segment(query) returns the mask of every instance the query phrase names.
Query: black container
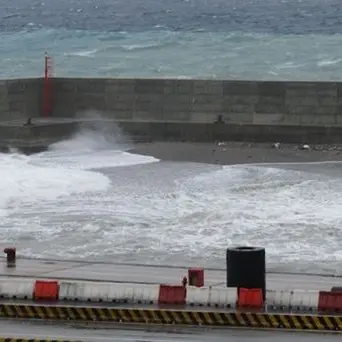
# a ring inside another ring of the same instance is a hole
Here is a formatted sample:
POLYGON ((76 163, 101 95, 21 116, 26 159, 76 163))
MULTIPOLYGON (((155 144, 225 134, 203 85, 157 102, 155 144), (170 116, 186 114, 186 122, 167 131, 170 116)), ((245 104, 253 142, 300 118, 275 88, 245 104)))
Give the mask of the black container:
POLYGON ((16 248, 6 248, 5 247, 4 252, 6 255, 7 267, 15 267, 16 263, 16 248))
POLYGON ((257 247, 235 247, 233 248, 228 248, 226 256, 227 278, 227 287, 248 288, 246 289, 257 288, 262 288, 264 301, 266 296, 266 276, 265 253, 265 249, 257 247))

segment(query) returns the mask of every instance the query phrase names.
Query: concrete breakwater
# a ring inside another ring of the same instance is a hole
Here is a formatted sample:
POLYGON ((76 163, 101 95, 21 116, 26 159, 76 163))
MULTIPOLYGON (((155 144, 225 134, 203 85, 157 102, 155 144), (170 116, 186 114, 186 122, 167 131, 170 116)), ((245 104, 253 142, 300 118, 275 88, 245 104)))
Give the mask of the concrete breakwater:
POLYGON ((52 136, 57 139, 73 130, 70 119, 80 119, 80 113, 89 110, 101 111, 107 118, 117 121, 120 126, 134 138, 149 140, 175 140, 202 141, 225 140, 276 141, 308 143, 333 143, 342 141, 342 83, 318 82, 281 82, 209 80, 147 79, 118 79, 56 78, 52 79, 51 101, 53 109, 48 119, 41 122, 38 128, 35 126, 23 128, 22 124, 30 117, 43 117, 44 86, 41 78, 36 79, 17 79, 0 81, 0 110, 1 140, 23 143, 31 139, 31 144, 42 144, 52 136))

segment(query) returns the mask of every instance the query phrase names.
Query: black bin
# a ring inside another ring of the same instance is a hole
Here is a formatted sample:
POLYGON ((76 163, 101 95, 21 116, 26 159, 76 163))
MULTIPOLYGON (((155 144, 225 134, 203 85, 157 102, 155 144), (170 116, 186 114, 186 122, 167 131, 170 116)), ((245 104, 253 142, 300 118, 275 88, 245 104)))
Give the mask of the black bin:
POLYGON ((15 267, 16 263, 16 248, 12 248, 13 247, 9 248, 5 248, 4 250, 5 255, 6 254, 7 267, 15 267))
POLYGON ((226 257, 227 279, 227 287, 248 288, 246 289, 261 288, 263 293, 263 298, 265 301, 266 293, 266 273, 265 250, 264 248, 254 247, 235 247, 227 249, 226 257))

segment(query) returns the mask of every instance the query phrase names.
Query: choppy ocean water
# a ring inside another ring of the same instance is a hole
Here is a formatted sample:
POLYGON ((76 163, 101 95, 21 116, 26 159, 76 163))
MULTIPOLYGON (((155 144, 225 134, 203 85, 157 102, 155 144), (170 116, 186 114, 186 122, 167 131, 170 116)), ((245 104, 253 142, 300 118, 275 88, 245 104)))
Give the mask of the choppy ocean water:
MULTIPOLYGON (((342 255, 341 250, 341 164, 259 165, 225 166, 164 162, 151 157, 129 154, 115 139, 109 143, 99 133, 94 136, 88 132, 57 144, 44 153, 28 157, 16 153, 0 154, 0 246, 16 245, 21 255, 43 257, 103 259, 130 262, 177 264, 197 263, 204 266, 223 267, 225 247, 233 245, 259 245, 267 247, 268 263, 271 269, 341 274, 342 255)), ((43 58, 45 50, 53 55, 56 76, 207 77, 250 79, 341 80, 342 46, 341 4, 336 1, 260 1, 205 1, 201 0, 177 1, 64 1, 3 0, 0 4, 0 56, 1 78, 39 76, 43 74, 43 58)))
POLYGON ((342 7, 339 0, 147 0, 69 0, 3 0, 0 4, 0 56, 1 78, 39 76, 43 74, 43 55, 46 50, 54 59, 54 73, 58 76, 89 76, 112 77, 118 76, 141 77, 189 77, 288 80, 342 80, 342 7))
POLYGON ((207 164, 164 161, 152 157, 128 153, 129 143, 123 146, 117 136, 96 131, 85 131, 78 132, 72 139, 53 144, 48 151, 26 157, 14 151, 9 154, 0 154, 0 249, 13 244, 21 256, 56 258, 99 260, 153 264, 190 265, 224 268, 226 247, 241 245, 262 246, 266 248, 268 269, 275 271, 292 271, 341 275, 342 256, 341 247, 342 242, 340 209, 342 202, 341 163, 277 164, 220 166, 207 164))

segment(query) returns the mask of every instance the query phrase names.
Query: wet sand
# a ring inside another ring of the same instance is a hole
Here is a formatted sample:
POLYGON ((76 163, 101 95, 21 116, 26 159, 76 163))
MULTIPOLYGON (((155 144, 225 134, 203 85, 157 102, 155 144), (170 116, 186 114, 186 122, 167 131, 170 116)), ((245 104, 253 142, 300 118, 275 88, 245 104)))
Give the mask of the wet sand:
POLYGON ((137 143, 130 152, 139 154, 152 156, 161 160, 194 162, 224 165, 259 163, 305 162, 336 161, 342 161, 342 145, 338 146, 333 146, 311 145, 309 149, 303 149, 303 145, 280 144, 279 148, 275 148, 272 144, 261 143, 233 142, 205 143, 175 142, 154 142, 150 143, 137 143))

